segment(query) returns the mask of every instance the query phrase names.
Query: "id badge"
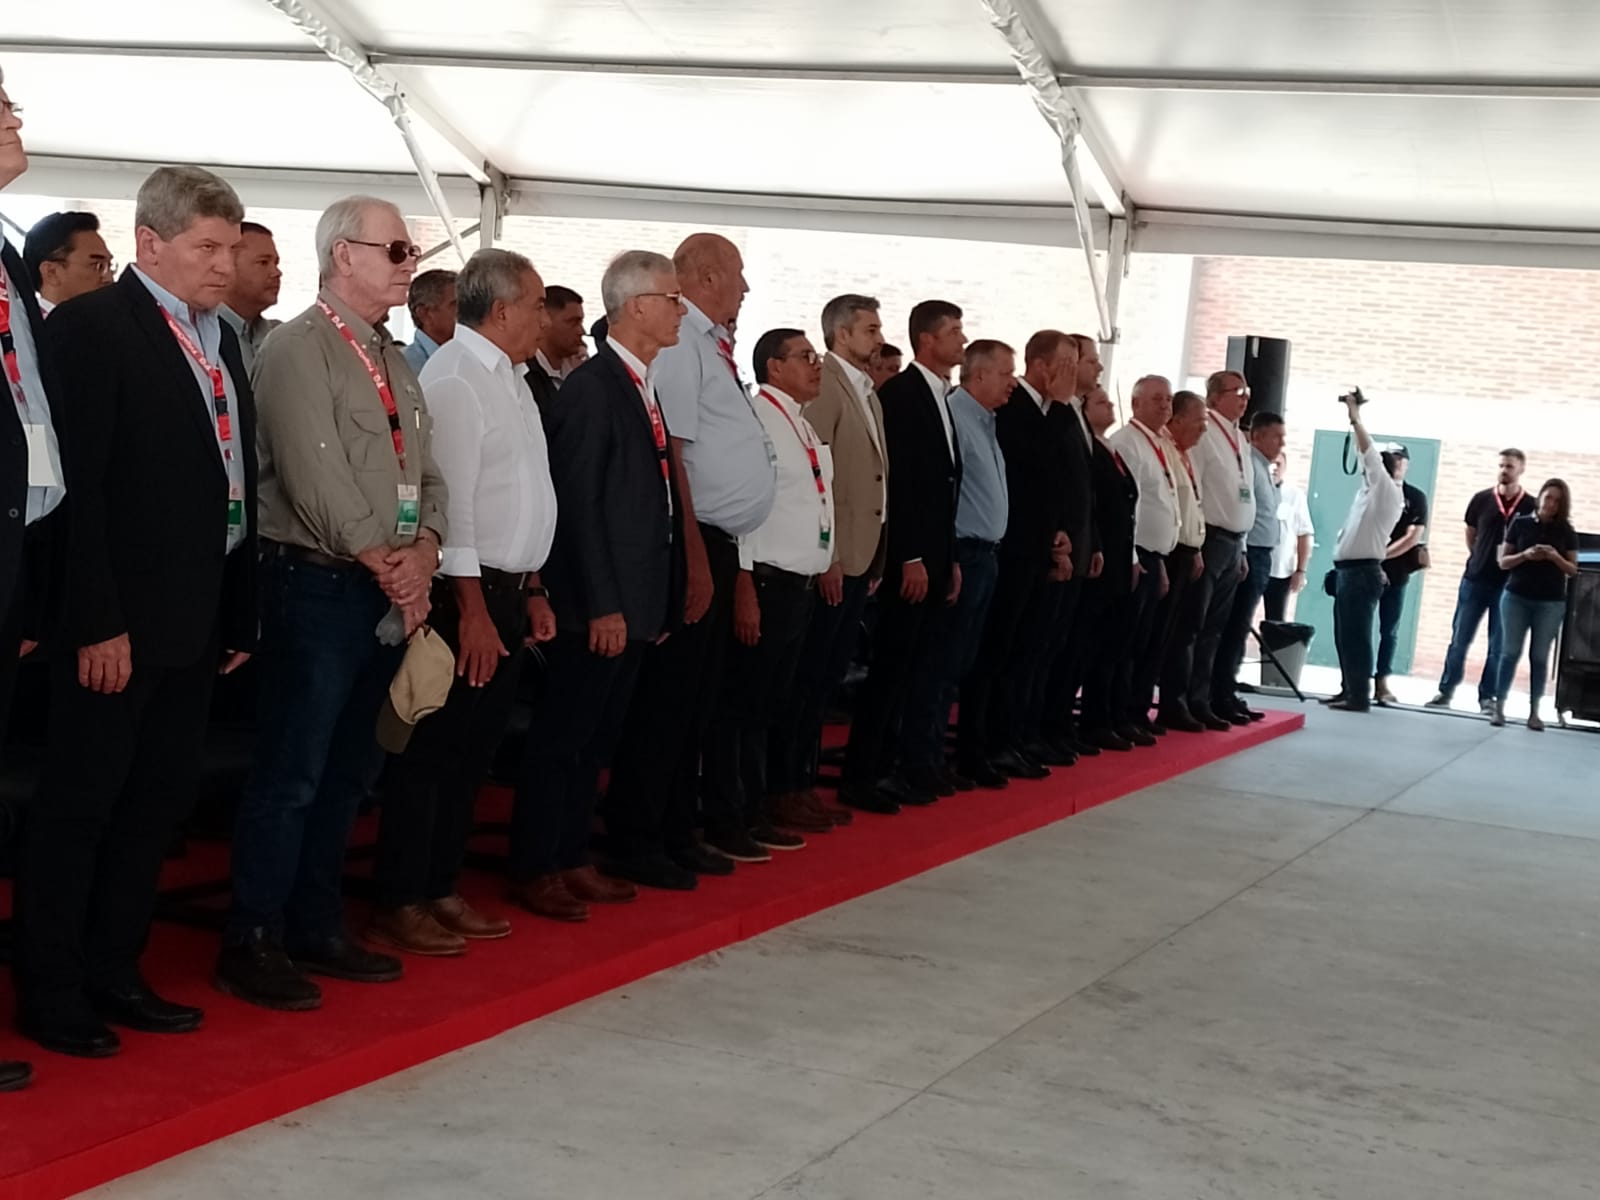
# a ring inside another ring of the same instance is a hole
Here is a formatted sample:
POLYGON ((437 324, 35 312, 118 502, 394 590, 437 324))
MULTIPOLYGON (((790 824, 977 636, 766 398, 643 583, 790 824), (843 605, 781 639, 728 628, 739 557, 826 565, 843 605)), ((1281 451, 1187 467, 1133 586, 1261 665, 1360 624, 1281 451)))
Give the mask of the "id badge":
POLYGON ((1250 501, 1254 495, 1250 486, 1242 485, 1239 489, 1239 499, 1242 501, 1250 501))
POLYGON ((408 484, 398 484, 398 510, 396 532, 400 537, 414 537, 418 532, 420 525, 420 490, 418 485, 408 484))
POLYGON ((33 487, 53 488, 62 486, 60 475, 50 454, 47 429, 44 425, 30 424, 25 427, 28 465, 28 486, 33 487))
POLYGON ((230 484, 227 512, 227 522, 230 535, 234 534, 243 529, 245 522, 243 488, 240 484, 230 484))
POLYGON ((819 535, 819 549, 829 549, 831 545, 831 527, 824 525, 820 528, 819 535))

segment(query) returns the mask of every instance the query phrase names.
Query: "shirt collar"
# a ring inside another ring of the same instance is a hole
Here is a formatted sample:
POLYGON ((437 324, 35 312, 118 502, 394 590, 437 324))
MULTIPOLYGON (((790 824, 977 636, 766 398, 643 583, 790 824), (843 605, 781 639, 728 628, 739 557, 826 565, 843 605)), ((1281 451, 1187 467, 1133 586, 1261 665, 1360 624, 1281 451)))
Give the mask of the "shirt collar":
POLYGON ((943 399, 949 395, 950 387, 948 381, 942 379, 929 368, 919 361, 913 360, 913 364, 928 382, 936 397, 943 399))
POLYGON ((200 322, 209 319, 218 320, 217 310, 193 311, 190 306, 151 278, 136 265, 130 268, 163 308, 175 318, 186 322, 196 329, 200 328, 200 322))
POLYGON ((606 340, 607 344, 627 366, 631 368, 641 381, 647 379, 648 367, 636 355, 609 335, 606 340))
POLYGON ((849 382, 863 395, 872 390, 872 381, 870 376, 840 356, 830 351, 829 356, 832 360, 839 364, 849 382))
POLYGON ((962 386, 958 386, 948 394, 952 407, 960 406, 968 408, 970 412, 988 419, 991 423, 995 421, 995 414, 986 409, 962 386))
POLYGON ((562 373, 553 366, 544 351, 541 349, 536 352, 536 360, 541 369, 554 380, 562 379, 562 373))
POLYGON ((1252 444, 1250 448, 1255 460, 1270 473, 1271 462, 1265 456, 1261 451, 1252 444))
POLYGON ((777 399, 787 412, 792 416, 800 415, 803 407, 794 398, 784 391, 768 383, 759 386, 759 391, 772 396, 777 399))
POLYGON ((48 316, 57 305, 45 297, 41 293, 37 297, 40 309, 41 316, 48 316))
MULTIPOLYGON (((392 340, 386 325, 381 322, 379 326, 375 326, 356 314, 340 299, 329 290, 323 287, 318 294, 318 300, 324 303, 337 314, 359 341, 369 343, 375 340, 382 344, 392 340)), ((417 340, 425 345, 430 353, 438 348, 436 344, 418 329, 417 340)))
POLYGON ((1017 382, 1024 388, 1035 404, 1042 411, 1047 410, 1047 402, 1041 393, 1036 389, 1024 378, 1019 376, 1017 382))
POLYGON ((499 374, 503 371, 509 374, 513 373, 509 357, 503 350, 470 326, 458 324, 454 340, 461 341, 463 347, 491 373, 499 374))
POLYGON ((683 323, 690 325, 702 334, 710 333, 714 336, 725 337, 726 333, 717 325, 695 304, 685 297, 682 301, 687 311, 683 323))

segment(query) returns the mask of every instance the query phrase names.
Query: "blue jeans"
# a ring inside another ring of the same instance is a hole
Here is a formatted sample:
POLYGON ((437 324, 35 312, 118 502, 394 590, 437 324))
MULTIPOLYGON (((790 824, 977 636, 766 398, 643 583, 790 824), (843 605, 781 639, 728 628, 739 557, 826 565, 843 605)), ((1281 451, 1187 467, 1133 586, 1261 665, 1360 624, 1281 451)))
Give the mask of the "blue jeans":
POLYGON ((1365 709, 1370 706, 1374 663, 1373 633, 1374 621, 1387 580, 1376 560, 1336 564, 1337 586, 1334 601, 1335 638, 1342 676, 1341 692, 1353 708, 1365 709))
POLYGON ((368 572, 361 568, 331 569, 294 559, 269 557, 264 561, 258 723, 253 776, 240 802, 233 845, 233 906, 223 940, 235 945, 257 929, 281 936, 291 949, 343 934, 342 877, 346 848, 360 804, 382 767, 383 755, 374 735, 377 715, 405 649, 380 645, 374 631, 390 604, 368 572))
POLYGON ((1406 575, 1396 580, 1391 577, 1380 601, 1378 623, 1379 630, 1376 678, 1386 678, 1392 674, 1394 658, 1398 643, 1398 633, 1410 576, 1406 575))
POLYGON ((1504 700, 1516 675, 1517 662, 1525 639, 1531 633, 1529 656, 1530 697, 1535 706, 1544 694, 1552 648, 1561 629, 1566 611, 1566 600, 1537 600, 1527 598, 1507 590, 1501 594, 1499 609, 1502 653, 1499 663, 1497 697, 1504 700))
POLYGON ((1488 649, 1478 691, 1480 702, 1488 702, 1496 697, 1501 649, 1500 599, 1504 584, 1478 582, 1463 577, 1459 587, 1457 604, 1453 620, 1452 637, 1439 687, 1440 693, 1449 698, 1464 678, 1467 655, 1484 614, 1488 614, 1488 649))
POLYGON ((958 685, 975 661, 998 576, 997 546, 972 539, 959 539, 956 548, 956 561, 962 572, 962 587, 955 605, 945 606, 932 618, 938 626, 925 658, 914 666, 906 698, 900 742, 901 764, 908 767, 939 766, 945 761, 944 746, 951 708, 957 697, 958 685))
POLYGON ((1236 700, 1237 677, 1242 666, 1254 620, 1255 613, 1270 580, 1272 549, 1264 547, 1246 547, 1248 574, 1237 586, 1228 618, 1214 663, 1211 690, 1212 708, 1216 709, 1236 700))

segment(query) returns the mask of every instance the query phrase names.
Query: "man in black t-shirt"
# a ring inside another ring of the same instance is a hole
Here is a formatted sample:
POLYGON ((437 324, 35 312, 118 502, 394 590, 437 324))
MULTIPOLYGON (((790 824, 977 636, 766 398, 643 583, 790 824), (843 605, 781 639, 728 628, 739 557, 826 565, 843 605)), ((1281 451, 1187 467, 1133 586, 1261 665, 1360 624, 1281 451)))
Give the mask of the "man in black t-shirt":
POLYGON ((1384 464, 1393 479, 1401 484, 1405 505, 1391 536, 1382 567, 1388 582, 1379 603, 1379 635, 1374 694, 1376 703, 1387 706, 1396 700, 1388 686, 1398 639, 1398 630, 1410 577, 1428 565, 1425 540, 1428 520, 1428 500, 1421 490, 1404 481, 1409 465, 1409 454, 1404 446, 1396 445, 1382 453, 1384 464))
POLYGON ((1499 456, 1497 486, 1474 494, 1465 511, 1465 533, 1469 556, 1459 591, 1453 623, 1452 638, 1437 695, 1428 702, 1428 707, 1449 708, 1455 689, 1464 678, 1467 655, 1483 617, 1487 612, 1489 629, 1487 657, 1478 688, 1480 711, 1491 715, 1498 685, 1498 665, 1501 649, 1499 601, 1506 577, 1497 562, 1497 551, 1512 517, 1534 511, 1535 499, 1525 493, 1520 483, 1527 462, 1521 449, 1507 448, 1499 456))

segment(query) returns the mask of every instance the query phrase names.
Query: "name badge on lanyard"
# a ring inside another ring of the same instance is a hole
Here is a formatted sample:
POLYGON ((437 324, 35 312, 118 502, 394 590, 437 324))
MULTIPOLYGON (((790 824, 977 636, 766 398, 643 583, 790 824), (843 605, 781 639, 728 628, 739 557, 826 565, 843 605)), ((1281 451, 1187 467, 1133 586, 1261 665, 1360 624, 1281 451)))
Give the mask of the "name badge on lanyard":
POLYGON ((46 426, 38 424, 27 424, 25 429, 28 464, 28 486, 33 487, 53 488, 63 486, 55 462, 51 458, 46 426))
POLYGON ((398 509, 396 531, 400 537, 414 537, 418 533, 420 525, 420 489, 418 485, 402 483, 397 486, 398 498, 398 509))
POLYGON ((231 536, 242 530, 245 522, 243 485, 230 482, 227 510, 227 525, 231 536))

